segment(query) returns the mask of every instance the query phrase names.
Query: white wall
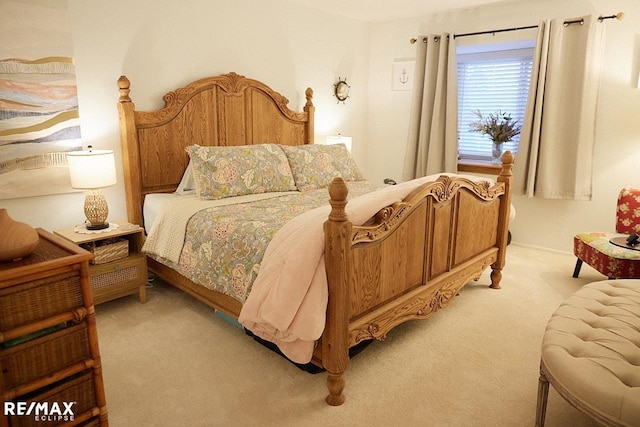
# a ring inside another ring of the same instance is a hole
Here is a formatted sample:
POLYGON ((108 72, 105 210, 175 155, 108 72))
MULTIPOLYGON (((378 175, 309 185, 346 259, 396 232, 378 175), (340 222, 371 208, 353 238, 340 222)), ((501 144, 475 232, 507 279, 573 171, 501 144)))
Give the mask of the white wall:
POLYGON ((518 2, 436 14, 419 18, 377 24, 372 27, 371 38, 369 87, 371 104, 366 168, 372 179, 381 179, 386 176, 401 177, 407 133, 411 94, 407 92, 393 92, 389 89, 391 78, 391 65, 394 60, 413 58, 415 47, 408 42, 410 38, 423 34, 444 32, 461 33, 533 25, 546 18, 570 18, 586 14, 611 15, 623 11, 626 15, 623 21, 606 20, 606 50, 596 126, 595 169, 592 201, 586 202, 547 200, 517 196, 512 200, 518 214, 511 226, 514 242, 571 252, 573 236, 576 232, 592 230, 614 230, 615 199, 620 188, 629 185, 640 186, 640 91, 637 87, 640 64, 640 3, 635 0, 527 0, 518 2))
MULTIPOLYGON (((104 190, 110 209, 110 219, 126 219, 126 212, 116 103, 119 96, 116 81, 124 73, 131 81, 131 96, 138 109, 156 109, 162 107, 162 96, 167 92, 199 78, 233 71, 265 83, 288 98, 290 108, 300 110, 305 102, 305 88, 313 87, 316 110, 316 140, 339 133, 353 137, 354 155, 360 162, 366 126, 369 24, 362 22, 293 5, 282 0, 194 0, 184 1, 162 0, 67 0, 72 26, 83 143, 116 151, 119 184, 104 190), (346 77, 351 87, 351 96, 343 106, 333 96, 333 85, 339 77, 346 77)), ((0 200, 0 207, 5 208, 14 219, 50 230, 66 227, 83 222, 84 192, 7 200, 0 200)), ((26 0, 32 3, 47 5, 47 0, 26 0)))
MULTIPOLYGON (((640 186, 637 169, 640 162, 640 89, 636 88, 640 66, 640 3, 635 0, 528 0, 376 24, 349 19, 276 0, 175 0, 67 0, 72 22, 83 138, 86 144, 114 149, 120 162, 116 78, 125 73, 132 81, 132 97, 139 109, 159 109, 163 93, 201 77, 233 71, 263 81, 288 98, 293 109, 304 105, 304 90, 309 85, 315 92, 317 138, 338 132, 353 136, 355 157, 368 179, 380 181, 385 177, 401 178, 410 104, 410 92, 391 92, 391 68, 394 60, 413 58, 415 47, 408 40, 420 34, 445 31, 458 33, 536 24, 541 18, 567 18, 589 13, 604 14, 627 13, 624 21, 607 21, 607 44, 597 123, 596 162, 592 202, 551 201, 514 197, 517 216, 511 228, 515 242, 571 252, 572 237, 577 231, 612 229, 617 190, 624 185, 640 186), (346 77, 352 89, 346 104, 337 104, 332 91, 337 77, 346 77)), ((51 230, 82 222, 83 192, 50 196, 0 201, 14 219, 51 230)), ((122 169, 118 164, 119 184, 105 190, 113 219, 126 217, 122 169)), ((46 4, 46 0, 28 0, 33 3, 46 4)))

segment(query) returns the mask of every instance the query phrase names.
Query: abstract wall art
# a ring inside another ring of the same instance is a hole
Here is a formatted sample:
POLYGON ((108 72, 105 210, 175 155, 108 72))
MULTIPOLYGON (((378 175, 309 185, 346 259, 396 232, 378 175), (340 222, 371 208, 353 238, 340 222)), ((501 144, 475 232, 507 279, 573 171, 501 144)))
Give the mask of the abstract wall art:
POLYGON ((2 0, 0 4, 0 199, 5 199, 63 193, 71 191, 65 152, 81 149, 80 126, 75 70, 72 52, 73 46, 69 14, 64 3, 56 5, 56 1, 46 6, 11 0, 2 0))

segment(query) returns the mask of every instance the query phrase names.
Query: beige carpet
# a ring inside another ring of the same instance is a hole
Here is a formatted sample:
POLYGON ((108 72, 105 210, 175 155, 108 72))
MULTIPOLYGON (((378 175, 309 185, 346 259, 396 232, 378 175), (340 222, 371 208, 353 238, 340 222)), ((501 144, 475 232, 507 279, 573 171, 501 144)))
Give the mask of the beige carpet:
MULTIPOLYGON (((155 283, 148 291, 148 302, 142 305, 132 296, 97 306, 98 328, 110 424, 116 426, 387 426, 395 425, 446 426, 534 426, 541 338, 548 319, 562 300, 586 283, 605 278, 585 265, 579 279, 571 278, 575 260, 572 256, 510 245, 501 290, 488 289, 488 274, 467 286, 448 307, 427 320, 409 322, 397 328, 383 342, 375 342, 353 359, 347 374, 346 403, 340 407, 329 407, 324 403, 326 374, 307 374, 257 343, 198 301, 162 283, 155 283)), ((568 404, 551 388, 547 414, 547 426, 593 426, 597 425, 568 404)))

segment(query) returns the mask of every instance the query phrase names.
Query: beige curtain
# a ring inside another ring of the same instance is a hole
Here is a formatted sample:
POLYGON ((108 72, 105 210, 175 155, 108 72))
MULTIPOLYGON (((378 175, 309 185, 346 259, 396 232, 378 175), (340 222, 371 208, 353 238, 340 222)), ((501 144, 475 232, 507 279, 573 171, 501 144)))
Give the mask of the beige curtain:
POLYGON ((582 24, 576 23, 565 26, 562 20, 551 20, 540 23, 528 102, 514 170, 515 180, 514 193, 550 199, 590 200, 592 193, 592 177, 597 99, 598 95, 604 39, 604 27, 595 16, 585 16, 582 24))
POLYGON ((417 42, 414 87, 403 178, 405 180, 441 172, 457 172, 457 88, 455 39, 447 34, 419 37, 417 42))

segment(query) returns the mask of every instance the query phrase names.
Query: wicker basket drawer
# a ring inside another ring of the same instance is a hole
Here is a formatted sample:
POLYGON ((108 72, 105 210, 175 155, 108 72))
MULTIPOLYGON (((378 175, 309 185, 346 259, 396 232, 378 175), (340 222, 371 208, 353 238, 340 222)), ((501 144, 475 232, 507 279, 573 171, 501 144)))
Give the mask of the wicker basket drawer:
POLYGON ((99 266, 92 266, 91 271, 91 278, 94 301, 97 304, 127 295, 138 293, 140 288, 146 284, 147 278, 146 260, 143 255, 138 254, 130 256, 126 259, 99 266))
POLYGON ((7 331, 19 326, 31 323, 35 321, 68 311, 84 304, 81 287, 80 273, 77 271, 53 276, 6 288, 0 290, 0 332, 7 331))
POLYGON ((0 352, 0 367, 5 388, 15 387, 36 379, 58 371, 73 364, 91 358, 86 323, 81 323, 15 346, 0 352))
POLYGON ((85 249, 94 254, 94 258, 89 262, 92 264, 102 264, 106 263, 127 257, 129 253, 129 240, 122 238, 113 238, 92 242, 80 245, 85 249))
MULTIPOLYGON (((16 402, 26 402, 27 406, 33 402, 37 403, 48 402, 49 405, 57 403, 64 414, 65 408, 63 402, 69 404, 73 402, 71 407, 74 418, 96 407, 97 408, 95 388, 91 371, 89 370, 78 376, 72 377, 45 389, 36 391, 32 394, 13 400, 16 402)), ((46 426, 58 425, 72 420, 68 418, 59 420, 55 419, 43 420, 36 420, 33 415, 9 415, 8 419, 10 427, 46 426)))
POLYGON ((139 281, 143 273, 140 262, 128 261, 120 264, 109 271, 99 273, 99 274, 92 275, 91 280, 92 284, 92 288, 95 293, 102 289, 129 283, 133 281, 139 281))

